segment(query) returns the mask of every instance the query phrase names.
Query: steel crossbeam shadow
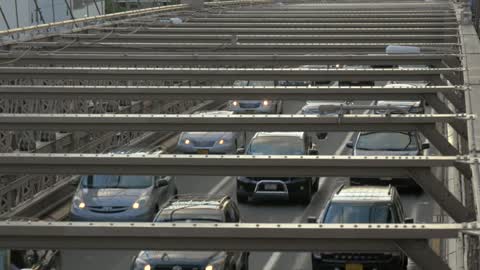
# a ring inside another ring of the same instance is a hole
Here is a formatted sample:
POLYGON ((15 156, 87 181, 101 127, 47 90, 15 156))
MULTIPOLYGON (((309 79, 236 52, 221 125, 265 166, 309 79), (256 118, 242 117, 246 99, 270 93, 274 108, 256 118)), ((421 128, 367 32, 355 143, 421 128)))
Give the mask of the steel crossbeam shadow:
POLYGON ((432 81, 439 80, 440 75, 454 75, 463 70, 459 68, 409 69, 334 69, 308 68, 273 68, 269 69, 265 68, 122 68, 72 67, 0 67, 0 79, 10 79, 14 76, 18 79, 22 78, 29 79, 54 79, 73 80, 77 79, 108 80, 124 80, 127 76, 129 80, 242 80, 314 80, 321 76, 323 80, 364 80, 368 77, 368 80, 389 81, 389 80, 404 81, 432 81))
POLYGON ((223 155, 155 155, 132 154, 128 155, 110 154, 12 154, 0 154, 0 173, 9 173, 13 174, 24 173, 27 167, 29 174, 47 174, 53 171, 59 174, 114 174, 137 175, 155 175, 159 174, 174 175, 248 175, 276 177, 301 176, 344 176, 371 177, 411 177, 430 194, 445 211, 457 222, 471 221, 475 219, 475 212, 463 206, 434 175, 430 170, 431 167, 445 167, 463 165, 468 165, 469 157, 427 156, 311 156, 275 156, 223 155))

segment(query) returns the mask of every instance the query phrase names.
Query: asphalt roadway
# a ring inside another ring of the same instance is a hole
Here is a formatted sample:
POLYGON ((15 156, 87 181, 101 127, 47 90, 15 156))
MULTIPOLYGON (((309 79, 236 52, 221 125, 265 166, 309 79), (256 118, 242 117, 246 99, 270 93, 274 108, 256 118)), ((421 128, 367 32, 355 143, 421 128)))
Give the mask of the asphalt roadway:
MULTIPOLYGON (((308 206, 277 201, 256 202, 245 204, 240 204, 241 217, 243 222, 285 223, 307 222, 308 216, 318 216, 331 195, 340 185, 347 183, 347 178, 330 177, 321 179, 319 189, 308 206)), ((132 257, 138 251, 111 251, 76 251, 74 252, 63 252, 62 257, 62 269, 74 270, 78 269, 101 270, 109 269, 116 270, 129 270, 132 257)), ((249 269, 258 270, 304 270, 311 269, 310 253, 300 252, 251 252, 249 264, 249 269)), ((226 195, 234 197, 236 187, 235 176, 227 176, 223 177, 215 176, 177 176, 176 181, 180 194, 207 194, 211 196, 226 195)), ((413 217, 416 223, 428 223, 433 222, 433 215, 438 211, 438 207, 427 194, 408 194, 402 193, 401 197, 408 217, 413 217)), ((344 146, 354 134, 342 132, 343 133, 330 133, 326 139, 314 141, 321 155, 336 155, 350 154, 344 146)), ((284 106, 284 113, 296 113, 304 103, 299 101, 285 101, 284 106)), ((411 263, 408 269, 416 269, 415 265, 411 263)))

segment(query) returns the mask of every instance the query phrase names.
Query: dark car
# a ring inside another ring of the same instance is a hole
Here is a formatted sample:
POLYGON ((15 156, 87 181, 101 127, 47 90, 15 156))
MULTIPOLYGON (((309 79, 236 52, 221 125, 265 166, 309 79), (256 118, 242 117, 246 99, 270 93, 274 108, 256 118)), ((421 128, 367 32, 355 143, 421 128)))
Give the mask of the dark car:
MULTIPOLYGON (((359 132, 354 141, 347 143, 347 147, 352 149, 352 155, 357 156, 419 156, 424 154, 424 150, 429 149, 429 143, 422 143, 419 134, 416 132, 359 132)), ((350 181, 352 185, 367 185, 390 184, 394 185, 399 188, 412 188, 419 189, 419 187, 413 179, 409 178, 394 178, 390 177, 378 178, 365 178, 351 177, 350 181)))
MULTIPOLYGON (((363 223, 413 223, 412 219, 406 218, 399 195, 395 188, 391 186, 386 186, 344 187, 342 186, 331 198, 319 217, 309 217, 309 222, 329 224, 348 223, 358 224, 363 223)), ((395 270, 406 269, 408 262, 407 256, 401 252, 358 252, 340 253, 333 250, 330 252, 312 252, 312 270, 356 269, 373 270, 395 270)))
MULTIPOLYGON (((212 251, 142 251, 134 258, 131 269, 134 270, 162 270, 166 269, 211 270, 248 270, 248 252, 212 251)), ((155 222, 187 222, 198 223, 202 222, 221 223, 225 222, 234 223, 240 222, 240 215, 239 210, 235 202, 228 196, 217 198, 209 198, 201 196, 189 196, 183 197, 181 196, 171 201, 156 214, 155 222)))
MULTIPOLYGON (((282 100, 271 100, 265 99, 263 100, 232 100, 228 101, 227 106, 227 110, 232 111, 236 114, 280 114, 282 111, 282 100)), ((233 86, 247 86, 266 87, 275 86, 275 81, 235 81, 233 86)))
MULTIPOLYGON (((311 198, 318 188, 318 177, 265 177, 239 176, 237 179, 237 200, 242 203, 247 202, 249 198, 255 199, 262 198, 274 198, 298 201, 306 204, 310 202, 311 198)), ((259 132, 255 134, 246 148, 241 148, 236 152, 250 155, 317 155, 319 151, 315 150, 310 136, 304 132, 259 132)))

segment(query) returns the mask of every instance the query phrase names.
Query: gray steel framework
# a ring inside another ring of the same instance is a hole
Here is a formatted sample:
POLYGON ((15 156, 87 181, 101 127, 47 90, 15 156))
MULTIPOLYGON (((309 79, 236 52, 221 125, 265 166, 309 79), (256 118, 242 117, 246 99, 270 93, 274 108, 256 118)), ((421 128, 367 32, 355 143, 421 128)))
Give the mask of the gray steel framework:
MULTIPOLYGON (((231 156, 174 156, 170 155, 152 156, 85 155, 84 156, 67 154, 56 155, 14 154, 4 154, 0 156, 0 171, 9 172, 24 172, 26 167, 30 168, 30 173, 44 173, 52 171, 52 166, 56 166, 55 172, 62 173, 81 173, 90 172, 94 169, 100 171, 112 173, 151 173, 156 172, 178 174, 197 170, 194 174, 212 174, 212 172, 223 175, 244 174, 247 165, 251 174, 270 176, 275 173, 282 176, 298 171, 295 175, 302 173, 316 175, 352 175, 365 176, 369 175, 382 176, 389 175, 396 176, 411 177, 445 209, 455 221, 461 222, 473 220, 474 214, 471 207, 465 206, 460 202, 466 198, 456 199, 432 172, 430 167, 443 166, 456 166, 469 179, 473 174, 468 168, 471 164, 468 156, 460 156, 459 151, 449 143, 443 135, 435 128, 437 123, 448 123, 457 131, 465 137, 466 132, 465 123, 471 125, 472 121, 464 121, 472 117, 468 115, 454 115, 450 113, 454 110, 441 100, 442 96, 447 97, 449 101, 454 103, 456 109, 462 111, 464 107, 463 93, 469 94, 468 87, 460 89, 455 87, 445 90, 446 87, 436 87, 435 92, 429 93, 421 92, 431 90, 427 88, 420 88, 412 97, 425 99, 430 103, 437 113, 443 113, 448 115, 420 115, 408 117, 400 116, 373 116, 369 118, 357 115, 345 116, 333 119, 319 117, 308 124, 318 124, 318 127, 310 127, 311 131, 319 127, 326 127, 332 130, 347 128, 357 130, 361 127, 384 128, 412 128, 425 134, 431 142, 444 154, 452 156, 459 155, 454 157, 360 157, 362 158, 330 156, 275 157, 231 156)), ((400 41, 397 36, 416 35, 409 43, 416 43, 421 41, 415 39, 420 35, 452 36, 457 34, 457 27, 419 27, 435 24, 439 26, 449 25, 454 15, 449 5, 434 3, 436 4, 391 4, 379 3, 373 6, 348 3, 350 4, 320 5, 301 5, 293 10, 278 6, 263 8, 247 8, 240 12, 225 10, 221 10, 221 14, 214 14, 219 10, 210 10, 202 15, 221 19, 228 17, 235 19, 255 16, 260 19, 270 16, 275 19, 281 17, 303 19, 307 22, 310 17, 319 17, 327 19, 342 16, 346 21, 325 22, 305 25, 302 26, 349 26, 348 19, 356 17, 379 20, 375 22, 361 21, 359 25, 373 26, 377 23, 378 28, 278 28, 272 26, 286 26, 288 25, 271 22, 263 22, 243 24, 231 23, 231 26, 243 26, 241 27, 215 29, 211 27, 195 28, 182 28, 192 26, 201 26, 199 22, 191 22, 179 27, 174 26, 163 28, 113 27, 117 23, 93 26, 88 29, 79 31, 79 33, 101 33, 98 31, 108 31, 103 34, 115 36, 117 32, 128 31, 135 31, 132 37, 138 36, 142 33, 162 33, 183 34, 187 33, 196 34, 186 38, 199 41, 199 33, 204 33, 211 36, 217 33, 233 34, 238 33, 260 33, 281 35, 286 34, 302 36, 306 39, 308 34, 328 33, 328 35, 336 35, 339 43, 343 43, 345 55, 344 60, 348 60, 355 48, 368 48, 368 44, 363 44, 354 46, 344 39, 346 34, 352 34, 377 35, 378 39, 372 38, 373 42, 381 43, 382 38, 386 38, 383 43, 394 43, 400 41), (423 22, 413 21, 418 27, 397 28, 401 22, 390 22, 391 28, 384 18, 405 19, 410 16, 416 18, 424 18, 433 20, 423 22), (271 28, 253 29, 246 29, 246 25, 254 25, 271 26, 271 28), (444 22, 436 20, 443 16, 449 20, 444 22), (389 40, 387 36, 395 36, 389 40), (379 33, 385 37, 378 37, 379 33), (380 25, 379 22, 386 22, 380 25)), ((351 71, 329 70, 319 70, 307 71, 295 69, 274 69, 270 70, 248 69, 176 69, 172 68, 164 69, 143 69, 133 68, 127 69, 101 68, 35 68, 5 68, 0 70, 0 77, 9 81, 13 76, 17 79, 32 79, 41 83, 42 79, 53 80, 123 80, 128 76, 137 81, 146 79, 160 81, 158 80, 202 79, 225 80, 250 79, 265 80, 285 79, 290 80, 313 80, 319 76, 335 80, 361 80, 367 78, 371 80, 393 80, 397 81, 430 80, 435 84, 446 84, 445 78, 454 84, 459 85, 463 83, 462 75, 463 69, 438 69, 402 71, 384 70, 357 70, 351 71)), ((296 231, 291 230, 282 234, 290 237, 301 238, 297 244, 305 245, 305 250, 320 249, 328 245, 328 251, 337 246, 340 250, 353 247, 357 250, 372 248, 378 250, 383 248, 389 250, 402 250, 423 269, 447 269, 446 264, 441 261, 428 246, 427 237, 443 237, 430 233, 436 229, 428 225, 407 225, 399 231, 384 231, 386 235, 382 233, 382 226, 376 228, 371 224, 369 236, 376 235, 374 239, 358 237, 368 232, 360 230, 362 225, 351 225, 356 226, 352 232, 357 241, 350 239, 339 239, 332 241, 317 239, 312 240, 311 234, 308 239, 302 232, 307 232, 308 228, 305 224, 290 225, 299 231, 299 236, 295 236, 296 231), (407 229, 421 228, 418 226, 425 226, 422 229, 423 235, 408 235, 407 229), (391 239, 395 233, 409 240, 391 239), (414 238, 421 240, 410 240, 414 238)), ((11 246, 15 243, 21 246, 41 244, 40 245, 50 244, 54 247, 72 245, 74 237, 78 244, 93 239, 84 237, 90 233, 110 237, 105 245, 112 245, 117 244, 115 248, 121 248, 120 242, 134 244, 144 250, 146 241, 140 241, 160 231, 155 231, 156 225, 148 225, 155 228, 149 231, 143 231, 133 239, 132 235, 124 236, 128 229, 111 230, 117 224, 95 227, 91 227, 82 231, 69 230, 69 226, 81 226, 86 224, 55 224, 55 229, 37 224, 14 224, 0 223, 0 245, 11 246), (81 239, 70 233, 78 233, 84 232, 81 239), (65 233, 62 237, 57 236, 60 227, 65 233), (28 225, 32 229, 25 230, 28 225), (54 232, 56 236, 48 235, 54 232)), ((135 124, 147 126, 160 119, 164 120, 172 117, 172 122, 163 122, 161 127, 180 128, 182 124, 174 121, 183 120, 192 128, 199 129, 193 125, 193 116, 154 116, 147 120, 150 115, 129 116, 123 115, 116 119, 107 114, 93 117, 86 115, 70 118, 75 123, 79 119, 91 121, 97 125, 106 119, 116 126, 122 125, 121 129, 133 127, 132 120, 140 120, 135 124)), ((308 117, 300 119, 295 116, 286 115, 281 117, 273 116, 239 116, 235 116, 233 122, 243 124, 245 127, 247 123, 266 123, 271 120, 270 128, 275 126, 283 128, 286 123, 294 121, 305 124, 312 119, 308 117)), ((30 128, 34 127, 33 119, 42 119, 59 123, 72 116, 50 115, 45 117, 37 115, 5 115, 4 128, 13 128, 13 121, 20 126, 30 124, 30 128), (20 118, 26 121, 22 123, 16 121, 20 118)), ((169 247, 183 249, 188 242, 188 248, 205 249, 205 239, 194 238, 191 234, 190 241, 169 238, 165 235, 159 235, 157 241, 146 240, 153 244, 160 242, 166 246, 152 246, 153 249, 169 247), (194 246, 190 243, 200 243, 194 246)), ((258 248, 264 250, 287 243, 293 239, 281 239, 280 231, 276 231, 277 235, 269 239, 243 239, 235 238, 233 244, 237 249, 255 243, 259 243, 258 248)), ((180 63, 190 65, 200 64, 199 60, 193 59, 200 48, 197 43, 187 59, 177 60, 176 64, 180 63)), ((443 59, 436 63, 435 67, 457 67, 459 61, 456 54, 448 62, 443 59)), ((226 127, 227 123, 220 123, 220 118, 211 119, 203 117, 211 130, 222 126, 226 127)), ((252 230, 257 238, 260 232, 268 232, 268 228, 261 224, 256 225, 251 224, 252 230)), ((229 249, 225 240, 207 239, 214 245, 221 249, 229 249)), ((211 235, 221 237, 218 225, 206 224, 206 228, 211 229, 211 235)), ((334 234, 348 236, 348 228, 343 225, 338 225, 340 230, 334 234)), ((448 40, 422 41, 428 43, 438 42, 445 43, 458 43, 456 39, 450 37, 448 40)), ((18 65, 22 63, 30 65, 29 61, 17 57, 6 61, 13 61, 18 65)), ((456 227, 450 232, 453 238, 459 233, 463 232, 462 228, 456 227)), ((233 235, 245 235, 240 230, 245 225, 237 225, 231 224, 239 229, 233 235)), ((27 92, 35 89, 45 91, 45 88, 35 86, 26 88, 27 92)), ((325 236, 320 233, 322 225, 311 225, 320 227, 314 232, 319 234, 315 237, 325 236)), ((366 98, 374 88, 363 89, 366 98)), ((144 226, 135 224, 126 227, 137 229, 144 226)), ((288 26, 300 26, 297 22, 291 21, 288 26)), ((57 125, 62 131, 69 127, 65 125, 57 125)), ((127 60, 131 64, 139 54, 127 60)), ((164 52, 171 53, 173 48, 167 47, 164 52)), ((273 62, 274 58, 271 58, 272 64, 281 65, 286 63, 273 62)), ((47 124, 42 128, 55 126, 54 124, 43 122, 47 124)), ((447 48, 443 47, 438 51, 445 54, 447 48)), ((325 93, 333 89, 316 89, 325 93)), ((222 56, 216 47, 213 53, 222 56)), ((384 92, 397 90, 379 88, 384 92)), ((68 43, 64 43, 67 47, 62 47, 66 52, 69 48, 68 43)), ((79 48, 73 48, 73 42, 70 49, 80 52, 79 48)), ((246 64, 245 58, 236 61, 244 61, 236 63, 246 64)), ((226 56, 224 64, 232 64, 227 62, 230 56, 226 56)), ((472 181, 476 181, 476 171, 474 171, 472 181)), ((466 179, 465 189, 471 188, 466 179)), ((357 62, 365 64, 368 59, 364 59, 357 62)), ((294 62, 290 65, 300 65, 305 63, 294 62)), ((155 12, 143 14, 153 15, 150 19, 155 17, 155 12)), ((92 48, 85 48, 85 52, 92 52, 92 48)), ((107 54, 112 59, 119 55, 107 54)), ((72 90, 65 87, 61 90, 66 92, 72 90)), ((150 90, 149 87, 142 88, 147 99, 145 90, 150 90)), ((9 91, 9 96, 14 88, 4 88, 9 91)), ((141 44, 135 44, 137 48, 146 46, 141 44)), ((218 22, 213 21, 206 25, 214 25, 218 22)), ((216 2, 206 6, 221 5, 216 2)), ((451 225, 443 224, 442 228, 446 228, 451 225)), ((247 62, 258 66, 258 62, 247 62)), ((397 59, 397 64, 405 60, 397 59)), ((75 65, 82 62, 73 62, 70 64, 75 65)), ((126 89, 133 90, 137 88, 126 87, 126 89)), ((127 62, 112 62, 114 64, 125 63, 127 62)), ((272 91, 277 91, 281 88, 273 88, 272 91)), ((326 94, 333 98, 334 93, 326 94)), ((198 234, 196 229, 188 228, 198 234)), ((384 60, 388 61, 389 56, 385 56, 384 60)), ((62 61, 70 58, 64 58, 62 53, 62 61)), ((334 90, 343 91, 341 87, 334 90)), ((25 56, 31 53, 24 51, 25 56)), ((73 87, 80 91, 81 87, 73 87)), ((198 91, 206 92, 206 88, 198 91)), ((168 93, 163 92, 166 98, 168 93)), ((170 89, 165 87, 157 89, 170 89)), ((359 97, 361 94, 353 93, 359 97)), ((256 92, 249 95, 262 93, 256 92)), ((208 44, 203 48, 209 48, 208 44)), ((470 140, 471 144, 476 140, 470 140)), ((256 124, 255 129, 260 127, 256 124)), ((256 47, 263 46, 255 44, 256 47)), ((204 59, 202 61, 213 61, 204 59)), ((274 54, 269 57, 276 57, 274 54)), ((458 148, 464 151, 463 147, 458 148)), ((98 243, 98 236, 95 241, 98 243)), ((172 39, 176 37, 170 35, 172 39)), ((388 97, 385 92, 384 97, 388 97)), ((333 231, 329 231, 332 236, 333 231)))

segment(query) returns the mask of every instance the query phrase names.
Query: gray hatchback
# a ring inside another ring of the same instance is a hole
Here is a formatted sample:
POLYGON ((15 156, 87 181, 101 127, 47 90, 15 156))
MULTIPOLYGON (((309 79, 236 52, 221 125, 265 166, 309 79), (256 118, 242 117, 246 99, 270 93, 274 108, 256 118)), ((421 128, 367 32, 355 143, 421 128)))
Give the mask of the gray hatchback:
POLYGON ((147 222, 152 221, 157 211, 167 202, 178 193, 173 177, 167 176, 129 176, 107 175, 90 175, 88 176, 82 176, 75 194, 70 211, 70 219, 73 221, 143 221, 147 222))

